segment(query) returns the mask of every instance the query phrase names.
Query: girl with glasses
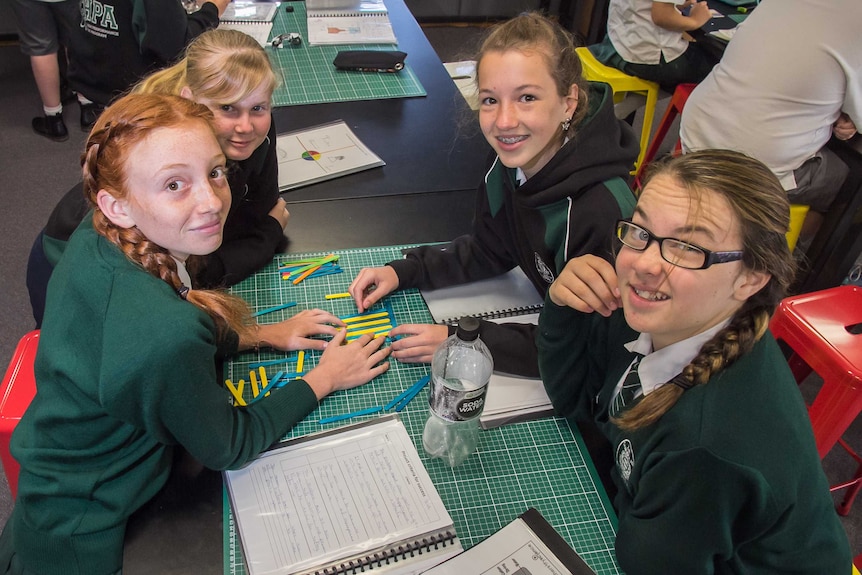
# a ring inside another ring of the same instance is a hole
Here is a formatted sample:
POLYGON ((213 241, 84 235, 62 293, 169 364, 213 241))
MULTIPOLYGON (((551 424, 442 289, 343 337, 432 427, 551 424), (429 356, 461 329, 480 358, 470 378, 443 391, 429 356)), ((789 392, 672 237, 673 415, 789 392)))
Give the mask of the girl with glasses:
POLYGON ((550 289, 540 321, 538 343, 541 375, 557 412, 573 420, 592 417, 608 439, 614 455, 615 504, 620 521, 615 548, 621 568, 630 575, 679 573, 694 574, 850 573, 851 558, 847 538, 833 508, 803 400, 780 349, 768 331, 769 318, 793 278, 794 266, 785 238, 789 222, 789 204, 779 182, 764 165, 739 153, 703 150, 656 165, 649 176, 631 219, 616 224, 618 251, 614 265, 591 254, 571 260, 550 289))

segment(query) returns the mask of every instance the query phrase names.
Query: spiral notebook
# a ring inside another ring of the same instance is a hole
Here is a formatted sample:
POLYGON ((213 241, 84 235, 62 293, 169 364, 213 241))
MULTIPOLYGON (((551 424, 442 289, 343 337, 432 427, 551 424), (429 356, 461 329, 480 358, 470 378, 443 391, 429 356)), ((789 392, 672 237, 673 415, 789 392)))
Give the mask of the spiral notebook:
POLYGON ((310 45, 337 44, 398 44, 383 0, 306 0, 308 38, 310 45))
POLYGON ((498 319, 539 312, 543 306, 544 301, 520 267, 516 267, 505 274, 484 280, 433 290, 419 290, 435 322, 443 324, 454 324, 462 316, 471 316, 483 319, 498 319))
POLYGON ((390 575, 408 575, 421 573, 461 551, 452 521, 427 473, 403 424, 397 416, 387 416, 360 423, 302 437, 278 444, 242 469, 226 471, 224 475, 249 575, 343 575, 369 572, 390 575))
POLYGON ((238 30, 252 37, 262 46, 267 46, 273 25, 272 22, 279 4, 278 2, 260 2, 232 1, 226 8, 220 19, 219 28, 224 29, 238 30))
POLYGON ((536 509, 530 508, 516 519, 483 541, 440 565, 424 573, 428 575, 501 574, 524 575, 595 575, 595 573, 536 509))
MULTIPOLYGON (((471 316, 499 323, 537 323, 544 301, 520 267, 516 267, 503 275, 480 281, 433 290, 419 290, 435 322, 443 324, 456 324, 460 317, 471 316)), ((546 416, 554 412, 541 379, 524 377, 495 372, 490 379, 485 406, 480 417, 480 427, 487 429, 546 416)))

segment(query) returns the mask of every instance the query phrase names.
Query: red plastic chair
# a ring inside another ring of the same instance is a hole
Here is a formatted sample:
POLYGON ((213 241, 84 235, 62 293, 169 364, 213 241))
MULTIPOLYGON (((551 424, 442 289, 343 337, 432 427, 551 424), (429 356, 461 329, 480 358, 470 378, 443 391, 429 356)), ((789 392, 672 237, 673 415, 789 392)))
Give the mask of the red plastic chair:
POLYGON ((847 514, 862 484, 862 459, 840 438, 862 410, 862 323, 862 288, 848 285, 786 298, 780 304, 771 321, 770 328, 774 336, 788 345, 793 352, 788 362, 798 383, 802 381, 814 370, 824 381, 814 401, 808 408, 819 455, 822 459, 838 443, 860 464, 852 480, 831 487, 832 491, 849 488, 837 510, 842 516, 847 514))
MULTIPOLYGON (((684 83, 676 86, 670 102, 645 153, 636 173, 635 180, 636 189, 640 189, 640 183, 646 167, 655 157, 676 117, 681 114, 687 100, 690 95, 697 85, 693 83, 684 83)), ((681 142, 678 137, 672 154, 677 155, 681 153, 681 142)))
POLYGON ((39 330, 34 330, 22 337, 15 350, 11 361, 6 371, 0 390, 0 458, 14 501, 17 491, 18 476, 20 468, 16 460, 12 456, 9 449, 12 432, 35 395, 36 389, 34 373, 34 364, 39 338, 39 330))

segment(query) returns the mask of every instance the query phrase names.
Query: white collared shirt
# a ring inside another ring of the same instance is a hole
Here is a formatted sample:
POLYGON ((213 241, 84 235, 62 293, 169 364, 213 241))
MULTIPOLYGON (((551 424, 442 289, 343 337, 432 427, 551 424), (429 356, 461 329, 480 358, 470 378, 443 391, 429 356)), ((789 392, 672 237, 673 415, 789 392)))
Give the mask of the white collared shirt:
MULTIPOLYGON (((635 396, 646 395, 663 385, 679 374, 698 354, 702 346, 729 323, 729 319, 701 333, 654 352, 650 333, 641 333, 637 339, 623 345, 628 351, 643 355, 638 368, 638 373, 642 386, 642 392, 635 396)), ((616 386, 612 397, 616 396, 622 386, 623 382, 631 367, 625 371, 616 386)))
POLYGON ((175 257, 171 256, 175 261, 177 266, 177 272, 182 284, 190 289, 193 287, 191 279, 184 262, 180 260, 175 257))
MULTIPOLYGON (((662 53, 666 62, 671 62, 683 54, 689 46, 681 32, 667 30, 653 23, 651 13, 653 0, 611 0, 609 6, 607 31, 614 48, 625 61, 635 64, 659 65, 662 53)), ((654 0, 660 2, 677 4, 679 0, 654 0)))

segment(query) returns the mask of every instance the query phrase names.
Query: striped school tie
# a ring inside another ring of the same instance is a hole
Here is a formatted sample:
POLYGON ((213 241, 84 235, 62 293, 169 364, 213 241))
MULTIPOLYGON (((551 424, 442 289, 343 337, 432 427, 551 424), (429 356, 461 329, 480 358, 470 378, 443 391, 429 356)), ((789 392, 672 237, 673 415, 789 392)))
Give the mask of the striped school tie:
POLYGON ((642 387, 638 371, 640 362, 643 357, 639 355, 634 361, 627 374, 621 388, 612 401, 609 410, 610 417, 618 417, 625 406, 631 404, 642 387))

